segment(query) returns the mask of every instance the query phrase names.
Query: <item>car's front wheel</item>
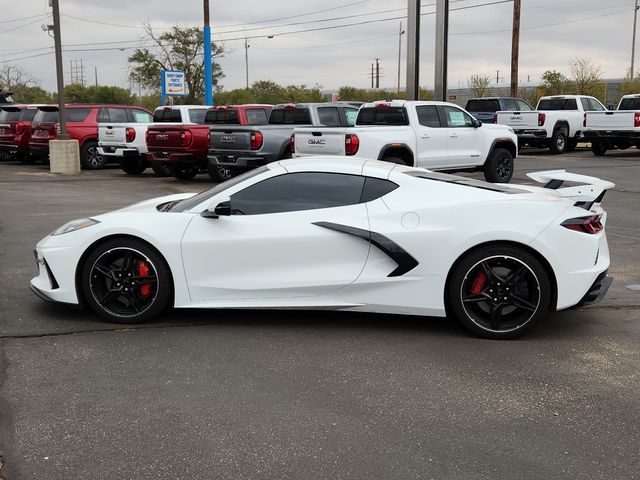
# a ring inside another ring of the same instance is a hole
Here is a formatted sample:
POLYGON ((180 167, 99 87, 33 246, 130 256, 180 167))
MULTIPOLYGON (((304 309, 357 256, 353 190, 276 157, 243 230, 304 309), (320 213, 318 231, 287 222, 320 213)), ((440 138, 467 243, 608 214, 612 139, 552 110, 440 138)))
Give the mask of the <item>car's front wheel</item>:
POLYGON ((146 169, 148 165, 144 157, 140 156, 136 158, 127 158, 120 161, 120 168, 126 173, 130 175, 139 175, 143 173, 146 169))
POLYGON ((140 323, 157 315, 165 309, 170 301, 172 289, 170 271, 164 260, 158 252, 143 242, 135 239, 124 238, 110 240, 98 246, 88 255, 81 272, 81 288, 87 304, 99 315, 113 323, 140 323))
POLYGON ((508 183, 512 178, 514 171, 514 159, 512 154, 506 148, 495 148, 486 162, 484 166, 484 174, 486 181, 494 183, 508 183))
POLYGON ((539 321, 546 316, 550 306, 551 288, 548 276, 540 262, 531 254, 523 249, 509 245, 498 245, 479 248, 464 257, 453 269, 448 285, 448 298, 451 311, 460 323, 474 333, 482 337, 493 339, 506 339, 518 337, 528 331, 539 321))

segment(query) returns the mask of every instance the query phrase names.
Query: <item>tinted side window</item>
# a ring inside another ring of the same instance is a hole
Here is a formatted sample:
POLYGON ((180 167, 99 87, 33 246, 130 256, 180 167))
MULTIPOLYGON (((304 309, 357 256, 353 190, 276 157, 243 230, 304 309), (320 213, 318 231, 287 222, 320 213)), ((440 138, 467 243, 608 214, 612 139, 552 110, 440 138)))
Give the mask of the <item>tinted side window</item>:
POLYGON ((590 111, 591 109, 591 107, 587 98, 581 98, 581 103, 584 111, 590 111))
POLYGON ((203 124, 204 123, 204 119, 207 112, 207 110, 205 109, 188 109, 190 121, 193 123, 199 124, 203 124))
POLYGON ((70 108, 66 110, 66 120, 69 122, 80 122, 84 121, 87 117, 91 109, 87 108, 70 108))
POLYGON ((249 187, 231 196, 231 207, 234 214, 254 215, 327 208, 356 204, 360 202, 364 183, 364 176, 316 172, 299 173, 287 174, 270 178, 249 187))
POLYGON ((310 111, 306 108, 290 108, 287 107, 283 108, 272 109, 270 114, 268 124, 283 124, 306 125, 311 125, 310 111))
POLYGON ((619 105, 618 110, 633 110, 640 109, 640 97, 629 97, 622 100, 619 105))
POLYGON ((464 127, 473 127, 473 122, 471 117, 463 111, 457 108, 446 105, 442 107, 444 111, 448 128, 449 127, 457 128, 464 127))
POLYGON ((409 125, 409 121, 406 109, 403 107, 391 107, 384 105, 381 106, 362 108, 359 111, 356 123, 359 125, 409 125))
POLYGON ((153 118, 149 113, 142 110, 134 109, 129 109, 129 113, 130 117, 134 123, 148 123, 152 122, 153 118))
POLYGON ((347 126, 354 126, 357 118, 358 113, 358 109, 356 108, 345 108, 344 111, 346 119, 347 126))
POLYGON ((441 123, 437 109, 437 107, 433 105, 428 105, 424 106, 417 106, 416 109, 418 117, 419 123, 424 126, 436 128, 441 127, 441 123))
POLYGON ((126 109, 109 108, 108 110, 109 114, 109 118, 111 123, 127 123, 128 119, 126 109))
POLYGON ((50 109, 44 110, 38 109, 33 121, 36 122, 58 122, 59 120, 58 109, 50 109))
POLYGON ((108 123, 110 120, 108 109, 104 108, 100 108, 97 113, 96 120, 99 123, 108 123))
POLYGON ((34 117, 37 112, 37 109, 28 108, 22 110, 22 114, 20 120, 29 122, 33 120, 34 117))
POLYGON ((360 200, 360 202, 369 202, 385 195, 398 188, 398 185, 388 180, 371 177, 366 177, 360 200))
POLYGON ((513 111, 518 110, 518 108, 515 100, 510 98, 506 98, 504 99, 503 100, 503 110, 509 111, 513 111))
POLYGON ((172 122, 181 123, 182 121, 181 113, 179 109, 163 108, 164 109, 159 109, 154 112, 153 122, 162 122, 167 123, 172 122))
POLYGON ((518 110, 523 111, 530 111, 533 109, 532 108, 526 101, 518 99, 517 101, 518 109, 518 110))
POLYGON ((21 110, 17 108, 9 108, 1 110, 0 111, 0 120, 5 121, 19 121, 21 114, 21 110))
POLYGON ((262 125, 267 124, 268 120, 268 115, 266 109, 247 109, 246 112, 247 120, 249 125, 262 125))
POLYGON ((496 99, 472 99, 467 102, 465 109, 470 112, 474 113, 483 112, 487 112, 491 113, 500 110, 500 102, 496 99))
POLYGON ((604 111, 605 109, 603 105, 597 100, 594 98, 588 98, 589 102, 592 111, 604 111))
POLYGON ((320 107, 316 110, 318 111, 319 122, 323 125, 330 127, 336 127, 341 125, 340 116, 337 107, 320 107))

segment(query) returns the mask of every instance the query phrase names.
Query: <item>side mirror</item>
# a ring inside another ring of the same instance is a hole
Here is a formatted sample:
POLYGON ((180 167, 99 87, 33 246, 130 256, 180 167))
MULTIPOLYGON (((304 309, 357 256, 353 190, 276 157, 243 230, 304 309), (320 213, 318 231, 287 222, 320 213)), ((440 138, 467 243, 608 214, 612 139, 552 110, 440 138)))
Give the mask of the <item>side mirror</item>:
POLYGON ((479 120, 474 118, 473 125, 474 128, 478 128, 482 126, 482 121, 479 120))
POLYGON ((229 199, 225 199, 220 202, 211 210, 211 206, 206 210, 201 213, 201 216, 205 218, 212 218, 216 219, 222 216, 231 216, 231 205, 229 199))

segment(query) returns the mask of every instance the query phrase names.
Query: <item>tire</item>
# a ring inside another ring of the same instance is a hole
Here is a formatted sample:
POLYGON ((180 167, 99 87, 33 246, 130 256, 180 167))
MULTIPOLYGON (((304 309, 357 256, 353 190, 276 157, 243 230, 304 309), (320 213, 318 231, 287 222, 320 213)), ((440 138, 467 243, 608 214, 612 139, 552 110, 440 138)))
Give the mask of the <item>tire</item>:
POLYGON ((407 164, 402 158, 390 156, 391 157, 386 157, 381 160, 384 161, 392 163, 406 166, 407 164))
POLYGON ((514 171, 514 159, 512 154, 507 149, 498 147, 493 150, 484 165, 484 176, 487 181, 493 183, 507 183, 512 179, 514 171))
POLYGON ((19 152, 16 154, 17 158, 21 163, 26 164, 31 164, 35 163, 36 159, 37 158, 33 156, 28 152, 19 152))
POLYGON ((199 170, 195 167, 170 167, 172 174, 176 179, 185 181, 193 179, 197 174, 199 170))
POLYGON ((597 141, 593 141, 591 144, 591 149, 593 154, 597 156, 604 156, 608 149, 608 146, 606 142, 597 141))
POLYGON ((223 167, 216 164, 212 164, 210 163, 207 168, 208 174, 211 180, 221 183, 230 179, 237 175, 236 169, 229 167, 223 167))
POLYGON ((126 173, 132 175, 139 175, 143 173, 148 166, 146 160, 140 156, 136 158, 132 158, 124 159, 120 161, 120 168, 126 173))
POLYGON ((515 338, 525 333, 546 316, 550 307, 551 287, 547 273, 541 264, 533 255, 521 248, 509 245, 482 246, 465 256, 453 267, 447 287, 447 297, 451 312, 464 327, 478 336, 491 339, 506 339, 515 338))
POLYGON ((171 171, 167 165, 161 162, 157 162, 153 161, 155 162, 151 162, 151 167, 154 172, 155 176, 160 177, 169 177, 173 176, 172 172, 171 171))
POLYGON ((100 244, 89 254, 81 268, 80 286, 86 302, 92 310, 109 322, 118 323, 140 323, 150 319, 162 312, 169 304, 172 297, 172 278, 166 262, 158 252, 142 241, 130 238, 116 238, 100 244))
POLYGON ((566 150, 568 140, 564 129, 558 127, 554 132, 549 145, 549 151, 554 154, 563 154, 566 150))
POLYGON ((80 153, 80 158, 82 167, 89 170, 96 170, 104 168, 105 164, 105 160, 103 156, 98 154, 97 149, 98 145, 97 142, 91 141, 87 141, 83 146, 80 153))
POLYGON ((622 150, 624 150, 629 149, 632 145, 631 141, 627 139, 621 139, 623 140, 618 140, 615 144, 615 148, 622 150))
POLYGON ((571 138, 567 140, 567 142, 565 152, 570 153, 568 152, 572 152, 576 149, 578 141, 574 138, 571 138))

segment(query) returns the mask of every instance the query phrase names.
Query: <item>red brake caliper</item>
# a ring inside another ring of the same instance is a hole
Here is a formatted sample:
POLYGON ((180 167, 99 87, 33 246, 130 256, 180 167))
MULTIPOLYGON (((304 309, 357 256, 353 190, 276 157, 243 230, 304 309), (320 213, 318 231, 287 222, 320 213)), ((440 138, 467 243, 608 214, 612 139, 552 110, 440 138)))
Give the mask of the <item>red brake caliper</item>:
POLYGON ((484 288, 486 281, 487 278, 484 272, 478 272, 473 282, 471 292, 474 295, 479 294, 484 288))
MULTIPOLYGON (((137 266, 139 276, 144 277, 148 276, 149 272, 149 268, 145 261, 139 261, 137 266)), ((142 298, 146 298, 150 296, 152 288, 149 283, 140 285, 140 294, 142 298)))

